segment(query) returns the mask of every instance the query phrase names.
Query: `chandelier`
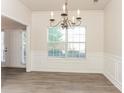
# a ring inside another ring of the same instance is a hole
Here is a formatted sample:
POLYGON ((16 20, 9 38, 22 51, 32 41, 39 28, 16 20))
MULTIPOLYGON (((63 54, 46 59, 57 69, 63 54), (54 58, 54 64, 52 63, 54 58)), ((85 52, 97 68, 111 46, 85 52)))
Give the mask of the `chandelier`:
POLYGON ((80 12, 79 8, 77 11, 77 15, 76 19, 73 15, 72 19, 69 19, 68 8, 68 0, 66 0, 64 5, 63 6, 63 12, 61 14, 62 19, 56 23, 55 24, 55 20, 53 16, 55 15, 53 14, 55 13, 51 12, 50 25, 50 27, 55 27, 59 26, 64 29, 67 29, 73 27, 82 25, 81 24, 81 20, 82 18, 80 16, 80 12))

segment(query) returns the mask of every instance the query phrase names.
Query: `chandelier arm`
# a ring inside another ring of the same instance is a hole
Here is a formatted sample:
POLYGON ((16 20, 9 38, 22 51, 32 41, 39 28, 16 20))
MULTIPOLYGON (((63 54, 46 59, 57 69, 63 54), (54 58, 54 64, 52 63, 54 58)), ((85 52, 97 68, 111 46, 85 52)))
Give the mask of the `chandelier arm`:
POLYGON ((79 20, 78 22, 80 23, 74 25, 79 26, 81 25, 81 21, 79 20))
MULTIPOLYGON (((77 21, 80 23, 76 24, 75 22, 75 26, 80 26, 82 22, 80 21, 82 20, 77 21)), ((70 20, 68 21, 72 24, 73 22, 70 20)), ((71 26, 72 26, 73 25, 71 25, 71 26)))
POLYGON ((69 20, 68 19, 69 26, 72 27, 72 22, 69 20))
POLYGON ((68 21, 72 23, 71 19, 70 21, 69 19, 68 21))
POLYGON ((70 20, 69 21, 72 25, 73 22, 70 20))
POLYGON ((61 25, 59 24, 63 21, 62 20, 60 21, 56 24, 50 27, 57 27, 59 25, 61 25))

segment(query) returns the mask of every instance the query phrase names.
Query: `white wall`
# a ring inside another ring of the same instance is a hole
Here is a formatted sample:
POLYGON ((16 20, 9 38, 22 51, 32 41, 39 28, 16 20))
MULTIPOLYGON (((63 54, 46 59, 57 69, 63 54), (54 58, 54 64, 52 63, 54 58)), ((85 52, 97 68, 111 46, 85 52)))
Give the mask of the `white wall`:
POLYGON ((9 17, 17 21, 26 25, 29 25, 31 22, 31 11, 18 0, 1 0, 1 5, 2 5, 1 9, 2 15, 9 17))
POLYGON ((104 13, 105 11, 105 21, 104 26, 105 24, 104 39, 104 57, 105 55, 104 62, 104 73, 120 90, 122 86, 121 82, 122 84, 122 26, 121 19, 122 21, 121 6, 122 8, 121 3, 122 5, 121 1, 123 0, 111 0, 107 6, 106 7, 104 13))
MULTIPOLYGON (((82 11, 81 14, 83 22, 83 26, 84 24, 87 28, 86 35, 86 44, 87 57, 84 59, 51 59, 47 57, 47 28, 49 25, 50 12, 33 12, 32 17, 32 23, 31 40, 31 69, 34 71, 52 71, 69 72, 73 72, 92 73, 101 73, 103 70, 103 42, 103 34, 104 28, 103 30, 104 20, 104 15, 103 11, 82 11)), ((59 12, 55 12, 55 18, 58 18, 59 20, 60 14, 59 12)), ((76 12, 74 11, 70 13, 76 15, 76 12)))

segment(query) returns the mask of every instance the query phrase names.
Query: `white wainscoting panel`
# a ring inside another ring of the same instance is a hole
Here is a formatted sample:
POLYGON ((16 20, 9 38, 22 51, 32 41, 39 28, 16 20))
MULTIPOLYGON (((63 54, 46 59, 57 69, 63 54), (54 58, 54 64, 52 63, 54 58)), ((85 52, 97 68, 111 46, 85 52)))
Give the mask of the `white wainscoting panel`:
POLYGON ((121 57, 109 54, 105 54, 104 57, 104 75, 118 88, 121 92, 122 86, 122 58, 121 57))
POLYGON ((86 58, 82 59, 70 59, 66 58, 68 59, 56 58, 48 58, 47 53, 44 51, 45 52, 41 51, 32 51, 31 54, 31 70, 34 71, 45 71, 60 72, 71 72, 86 73, 102 73, 103 71, 103 53, 92 53, 88 54, 86 58))

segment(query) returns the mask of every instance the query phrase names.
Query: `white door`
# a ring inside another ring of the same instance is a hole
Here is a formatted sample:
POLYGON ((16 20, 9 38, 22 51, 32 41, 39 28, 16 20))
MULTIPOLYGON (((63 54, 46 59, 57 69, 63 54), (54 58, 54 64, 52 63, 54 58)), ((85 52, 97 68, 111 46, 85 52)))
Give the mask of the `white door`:
POLYGON ((9 33, 5 31, 1 31, 1 63, 2 67, 6 67, 9 62, 9 49, 8 51, 9 45, 9 33))
POLYGON ((26 65, 25 65, 23 57, 22 58, 23 54, 22 56, 23 50, 22 51, 23 47, 22 49, 23 46, 22 39, 23 41, 22 36, 22 31, 18 30, 13 30, 15 31, 10 31, 10 47, 9 48, 10 52, 9 50, 10 57, 10 61, 8 66, 11 67, 15 67, 19 68, 17 67, 21 68, 25 68, 26 65))
POLYGON ((2 42, 1 46, 2 50, 1 48, 1 55, 2 53, 1 57, 2 61, 1 60, 2 64, 2 67, 14 67, 19 68, 17 67, 21 68, 25 68, 26 66, 26 39, 25 39, 26 37, 24 33, 24 32, 17 30, 17 31, 15 30, 13 31, 2 31, 1 34, 1 44, 2 42))

